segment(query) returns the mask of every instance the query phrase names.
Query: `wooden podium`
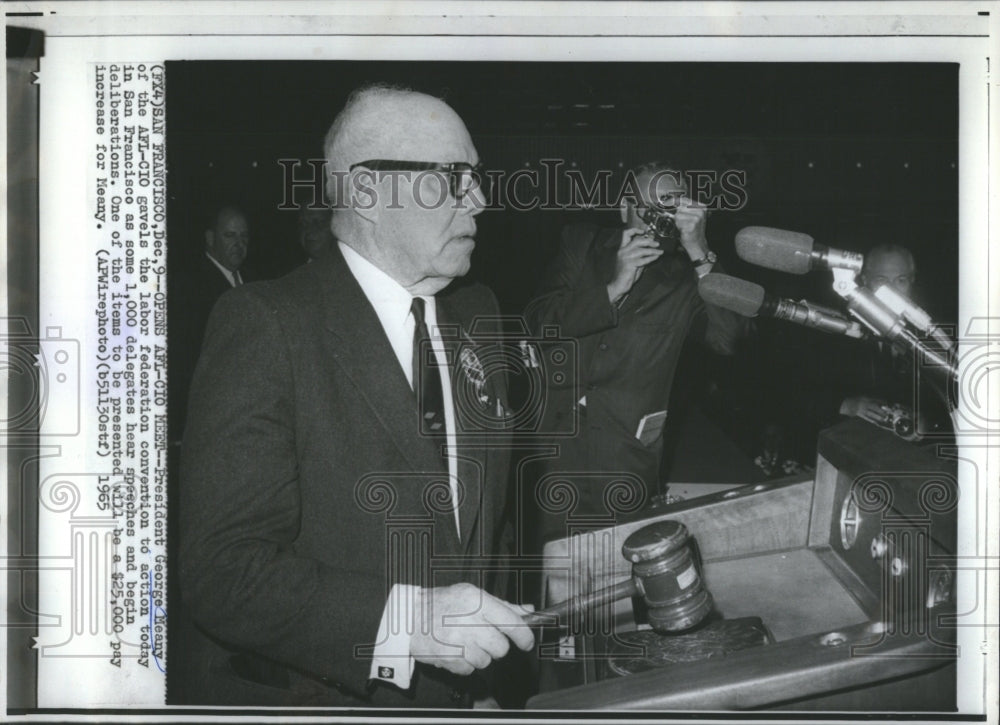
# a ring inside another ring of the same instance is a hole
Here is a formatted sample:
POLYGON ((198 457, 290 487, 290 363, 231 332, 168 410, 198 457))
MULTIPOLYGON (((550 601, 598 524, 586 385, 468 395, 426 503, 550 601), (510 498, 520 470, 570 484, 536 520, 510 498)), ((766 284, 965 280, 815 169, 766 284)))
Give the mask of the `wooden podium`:
POLYGON ((854 418, 820 434, 816 475, 746 486, 657 509, 654 516, 602 529, 573 531, 544 548, 544 590, 547 604, 612 584, 630 576, 630 565, 621 555, 621 544, 630 533, 656 519, 677 519, 685 524, 697 542, 703 577, 715 601, 715 621, 757 617, 771 635, 768 643, 696 661, 671 664, 620 677, 606 663, 630 632, 645 629, 641 601, 624 600, 566 623, 568 630, 547 630, 540 649, 540 693, 528 701, 528 709, 589 710, 593 709, 696 710, 774 709, 954 712, 956 698, 954 629, 948 627, 948 616, 954 614, 954 564, 958 493, 954 463, 854 418))

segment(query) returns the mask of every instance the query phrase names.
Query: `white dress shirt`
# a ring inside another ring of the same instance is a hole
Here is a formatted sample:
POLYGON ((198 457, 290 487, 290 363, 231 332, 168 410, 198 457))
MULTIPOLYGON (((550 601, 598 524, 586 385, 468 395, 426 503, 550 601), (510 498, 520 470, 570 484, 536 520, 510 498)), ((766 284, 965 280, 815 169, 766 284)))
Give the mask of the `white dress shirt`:
MULTIPOLYGON (((415 322, 411 310, 413 296, 395 280, 343 242, 338 241, 338 246, 350 270, 375 311, 403 372, 412 389, 412 359, 415 322)), ((370 678, 391 682, 404 690, 409 687, 415 661, 408 650, 414 629, 414 606, 419 586, 397 584, 393 586, 385 606, 376 641, 370 678)), ((458 495, 455 420, 451 382, 444 345, 439 333, 435 297, 423 297, 425 304, 425 322, 440 369, 443 392, 448 470, 456 530, 460 532, 459 513, 455 504, 458 495)))

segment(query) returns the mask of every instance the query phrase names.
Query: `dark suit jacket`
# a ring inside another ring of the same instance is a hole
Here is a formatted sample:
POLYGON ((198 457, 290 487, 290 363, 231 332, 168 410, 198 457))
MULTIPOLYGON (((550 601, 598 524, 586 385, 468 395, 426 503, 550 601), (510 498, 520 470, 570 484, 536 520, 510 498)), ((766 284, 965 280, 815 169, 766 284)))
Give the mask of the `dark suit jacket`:
MULTIPOLYGON (((280 280, 245 285, 223 295, 211 317, 195 377, 182 457, 180 571, 183 602, 201 629, 181 648, 172 645, 170 665, 183 667, 185 683, 172 700, 237 704, 420 705, 455 706, 467 678, 452 678, 442 670, 418 665, 415 686, 406 694, 384 684, 366 692, 372 648, 389 590, 393 584, 444 585, 464 581, 486 587, 483 558, 494 550, 503 504, 507 467, 506 434, 484 424, 476 402, 456 392, 460 456, 459 476, 464 493, 461 542, 455 529, 438 441, 419 436, 416 399, 370 304, 339 253, 300 268, 280 280), (235 675, 242 669, 263 681, 260 688, 235 675)), ((481 286, 457 286, 438 295, 439 325, 457 324, 446 346, 456 361, 470 344, 475 316, 496 315, 493 293, 481 286)), ((507 394, 501 377, 488 376, 489 409, 507 394)), ((461 364, 451 369, 455 391, 469 389, 461 364)))
MULTIPOLYGON (((197 362, 207 323, 211 312, 219 298, 232 288, 227 279, 202 250, 194 259, 171 269, 169 280, 168 324, 169 348, 171 420, 171 439, 178 440, 183 432, 184 412, 186 408, 194 369, 197 362)), ((239 271, 244 282, 254 281, 256 277, 250 270, 243 269, 239 271)))
POLYGON ((667 409, 672 382, 684 342, 690 335, 705 342, 714 352, 734 354, 737 340, 747 332, 746 319, 703 302, 697 291, 697 277, 685 253, 667 254, 647 267, 620 306, 610 304, 606 288, 613 276, 622 229, 600 229, 592 225, 574 225, 564 229, 561 247, 545 279, 542 293, 528 308, 529 323, 536 334, 542 335, 544 326, 556 326, 578 360, 580 374, 561 385, 548 385, 543 430, 562 431, 572 428, 566 421, 576 415, 577 401, 585 394, 586 403, 577 436, 560 439, 560 458, 552 464, 558 470, 629 474, 644 482, 644 496, 656 493, 662 437, 645 445, 635 438, 638 426, 644 415, 667 409))

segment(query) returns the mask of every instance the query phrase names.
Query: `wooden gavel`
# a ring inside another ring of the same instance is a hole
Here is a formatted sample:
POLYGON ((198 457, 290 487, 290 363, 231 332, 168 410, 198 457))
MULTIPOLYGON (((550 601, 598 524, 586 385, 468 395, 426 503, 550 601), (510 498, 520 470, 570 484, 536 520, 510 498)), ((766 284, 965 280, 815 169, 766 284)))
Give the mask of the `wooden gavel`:
POLYGON ((654 630, 661 633, 685 630, 701 622, 713 607, 711 594, 706 589, 696 567, 689 542, 691 538, 686 527, 678 521, 664 520, 650 524, 635 531, 627 538, 622 547, 622 555, 633 564, 631 578, 588 594, 580 595, 524 616, 527 625, 566 625, 571 615, 628 597, 641 596, 647 605, 649 623, 654 630))

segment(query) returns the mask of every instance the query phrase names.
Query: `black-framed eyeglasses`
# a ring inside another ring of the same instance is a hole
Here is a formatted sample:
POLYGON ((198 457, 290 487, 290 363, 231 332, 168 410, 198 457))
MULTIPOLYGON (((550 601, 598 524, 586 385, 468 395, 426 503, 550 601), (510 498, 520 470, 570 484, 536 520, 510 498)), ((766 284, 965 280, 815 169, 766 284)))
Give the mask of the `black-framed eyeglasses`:
POLYGON ((438 171, 447 173, 451 195, 457 200, 461 200, 464 196, 477 188, 482 189, 486 194, 485 185, 488 179, 484 172, 484 167, 482 163, 474 165, 464 162, 452 162, 448 163, 412 161, 381 159, 372 159, 353 164, 349 167, 349 171, 361 167, 378 172, 411 172, 438 171))

